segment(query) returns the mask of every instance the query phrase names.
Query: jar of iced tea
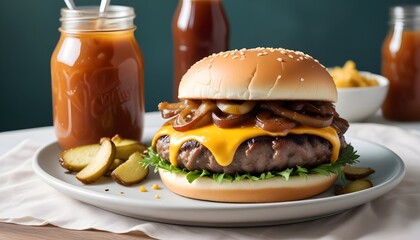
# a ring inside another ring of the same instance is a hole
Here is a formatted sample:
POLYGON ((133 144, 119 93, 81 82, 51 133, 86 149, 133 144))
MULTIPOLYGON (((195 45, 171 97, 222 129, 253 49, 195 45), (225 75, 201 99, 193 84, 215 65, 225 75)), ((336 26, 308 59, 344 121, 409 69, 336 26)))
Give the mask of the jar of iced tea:
POLYGON ((390 80, 390 86, 388 94, 382 108, 384 117, 391 120, 404 121, 420 121, 420 5, 418 6, 398 6, 390 8, 390 13, 389 32, 384 41, 382 48, 382 74, 390 80))
POLYGON ((193 64, 199 60, 213 53, 217 53, 228 49, 229 31, 229 24, 221 0, 179 0, 175 14, 173 18, 172 27, 174 59, 173 99, 177 100, 179 83, 182 77, 193 64))
POLYGON ((51 58, 53 117, 54 128, 59 145, 65 149, 80 145, 100 142, 100 137, 109 137, 118 134, 125 138, 140 140, 142 136, 144 110, 143 81, 144 75, 143 56, 134 35, 135 27, 133 20, 135 16, 134 8, 123 6, 109 6, 106 12, 100 13, 98 7, 84 6, 72 10, 65 8, 61 9, 60 28, 61 36, 51 58))

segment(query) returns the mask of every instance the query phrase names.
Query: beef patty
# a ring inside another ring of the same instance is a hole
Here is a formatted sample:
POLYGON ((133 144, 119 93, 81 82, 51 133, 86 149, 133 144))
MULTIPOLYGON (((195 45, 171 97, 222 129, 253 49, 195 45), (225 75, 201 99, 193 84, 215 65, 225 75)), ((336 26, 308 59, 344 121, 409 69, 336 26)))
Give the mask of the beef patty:
MULTIPOLYGON (((224 167, 218 164, 213 155, 207 148, 196 141, 192 140, 183 143, 179 151, 177 159, 178 167, 186 169, 190 171, 199 170, 206 170, 217 173, 236 174, 250 173, 255 174, 272 171, 279 171, 297 166, 306 167, 313 167, 325 163, 329 163, 332 153, 332 147, 331 143, 323 138, 312 135, 293 135, 291 134, 284 137, 276 137, 264 136, 250 139, 242 143, 236 150, 233 161, 230 165, 224 167)), ((156 149, 158 154, 169 162, 169 148, 170 136, 161 136, 156 143, 156 149)), ((341 148, 345 147, 344 137, 340 134, 341 148)))

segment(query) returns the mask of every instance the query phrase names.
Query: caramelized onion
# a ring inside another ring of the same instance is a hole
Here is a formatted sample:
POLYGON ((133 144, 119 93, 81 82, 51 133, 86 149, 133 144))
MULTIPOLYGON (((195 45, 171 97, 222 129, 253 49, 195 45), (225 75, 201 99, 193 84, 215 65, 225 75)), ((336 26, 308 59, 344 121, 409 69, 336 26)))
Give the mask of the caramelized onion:
POLYGON ((158 104, 158 110, 162 112, 161 113, 162 117, 166 119, 169 118, 173 117, 180 113, 183 110, 187 108, 190 109, 198 108, 199 104, 196 102, 192 100, 185 100, 178 102, 174 103, 162 102, 158 104))
POLYGON ((258 107, 256 107, 257 102, 253 101, 220 101, 205 100, 201 101, 197 100, 184 100, 176 103, 161 102, 158 106, 163 118, 170 119, 166 124, 172 124, 173 128, 178 131, 186 131, 212 123, 221 128, 230 128, 239 126, 251 118, 255 118, 255 122, 256 126, 267 131, 280 132, 293 128, 298 124, 306 125, 312 127, 320 128, 332 125, 338 130, 344 133, 348 127, 348 122, 340 118, 336 112, 333 104, 327 102, 313 101, 291 101, 287 102, 275 101, 258 102, 258 107))
POLYGON ((175 119, 172 124, 174 129, 178 131, 187 131, 200 126, 207 124, 211 120, 210 115, 211 111, 215 110, 216 108, 215 104, 210 101, 203 101, 198 108, 193 108, 187 107, 182 110, 175 119), (204 117, 204 121, 200 121, 203 119, 204 117))
POLYGON ((212 117, 213 123, 217 126, 221 128, 229 128, 233 127, 238 126, 243 123, 249 118, 249 114, 243 114, 239 115, 231 114, 224 114, 218 111, 216 111, 212 113, 212 117))
POLYGON ((278 103, 272 102, 265 102, 261 104, 261 108, 271 111, 277 115, 281 116, 290 120, 292 120, 304 125, 319 128, 330 126, 333 120, 333 115, 321 116, 317 117, 304 115, 292 110, 286 108, 282 106, 278 103))
POLYGON ((236 103, 232 101, 220 101, 220 100, 216 102, 217 107, 223 112, 229 114, 233 114, 238 115, 245 114, 251 111, 256 104, 256 102, 252 101, 244 101, 241 103, 236 103))
POLYGON ((332 125, 343 134, 348 130, 349 126, 349 125, 348 121, 344 119, 337 116, 338 117, 334 117, 334 121, 333 121, 332 125))
POLYGON ((264 111, 256 115, 256 125, 260 128, 267 131, 274 132, 283 132, 289 130, 293 128, 297 125, 297 123, 288 119, 275 115, 268 111, 264 111))
POLYGON ((182 109, 183 104, 182 102, 174 103, 162 102, 158 104, 158 109, 161 113, 162 118, 166 119, 169 118, 170 118, 180 113, 183 108, 182 109))
POLYGON ((333 106, 331 103, 311 102, 307 101, 303 102, 304 101, 300 102, 294 102, 288 105, 287 109, 288 108, 292 110, 300 113, 307 114, 309 113, 313 115, 325 116, 326 115, 333 115, 335 111, 333 106))
POLYGON ((335 115, 337 114, 334 107, 332 103, 326 103, 320 106, 320 108, 321 114, 326 115, 335 115))

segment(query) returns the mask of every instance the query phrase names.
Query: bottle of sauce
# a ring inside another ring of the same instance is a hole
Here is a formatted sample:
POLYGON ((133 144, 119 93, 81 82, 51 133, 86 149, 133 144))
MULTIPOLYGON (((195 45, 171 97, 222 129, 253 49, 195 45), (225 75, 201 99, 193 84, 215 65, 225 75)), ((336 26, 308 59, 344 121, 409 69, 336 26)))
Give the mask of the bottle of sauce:
POLYGON ((109 6, 105 13, 99 13, 98 7, 86 6, 71 10, 64 7, 61 11, 61 36, 51 58, 53 117, 54 128, 59 145, 64 149, 86 144, 98 143, 101 137, 111 137, 116 134, 132 139, 140 141, 142 136, 144 111, 143 81, 144 75, 143 56, 134 36, 135 27, 133 21, 135 14, 133 8, 122 6, 109 6))
POLYGON ((382 74, 390 80, 390 86, 388 94, 382 108, 382 111, 385 118, 398 121, 420 121, 420 5, 418 6, 398 6, 390 8, 390 23, 389 21, 390 30, 383 43, 382 50, 382 74))
POLYGON ((179 0, 177 8, 173 19, 172 26, 174 58, 173 98, 177 101, 179 83, 182 77, 193 64, 199 60, 213 53, 217 53, 228 49, 229 28, 227 18, 221 0, 179 0))

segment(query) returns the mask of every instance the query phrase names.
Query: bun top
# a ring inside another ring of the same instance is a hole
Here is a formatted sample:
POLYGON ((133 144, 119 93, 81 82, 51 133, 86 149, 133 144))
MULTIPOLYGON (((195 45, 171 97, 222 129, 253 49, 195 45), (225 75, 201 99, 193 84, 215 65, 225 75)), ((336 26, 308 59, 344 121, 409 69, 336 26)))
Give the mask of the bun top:
POLYGON ((278 48, 256 48, 254 49, 245 49, 222 52, 204 58, 193 65, 182 78, 179 88, 178 99, 217 99, 240 100, 314 100, 334 102, 337 100, 337 90, 334 81, 324 66, 320 64, 317 60, 308 55, 301 52, 278 48))

